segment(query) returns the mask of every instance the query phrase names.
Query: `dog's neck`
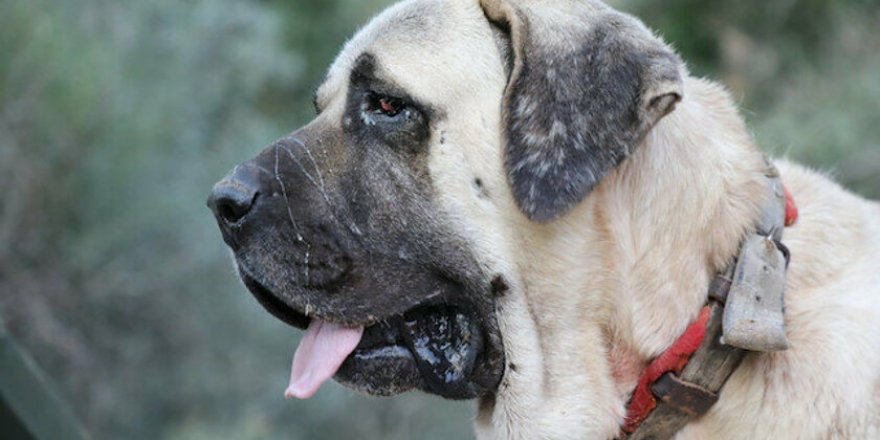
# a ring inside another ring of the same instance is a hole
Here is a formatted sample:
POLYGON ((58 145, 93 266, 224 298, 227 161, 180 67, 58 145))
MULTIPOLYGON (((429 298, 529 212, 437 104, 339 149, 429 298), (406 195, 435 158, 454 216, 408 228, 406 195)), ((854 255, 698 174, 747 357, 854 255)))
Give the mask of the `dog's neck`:
POLYGON ((532 232, 523 238, 519 273, 528 275, 512 295, 499 305, 500 324, 519 346, 507 348, 509 364, 492 412, 485 404, 476 423, 482 438, 611 438, 617 434, 625 413, 625 403, 646 363, 667 348, 684 330, 705 303, 710 278, 734 256, 741 238, 758 216, 766 166, 761 152, 754 146, 726 92, 711 83, 687 79, 685 97, 676 110, 657 125, 634 154, 606 178, 575 211, 550 225, 532 226, 532 232))

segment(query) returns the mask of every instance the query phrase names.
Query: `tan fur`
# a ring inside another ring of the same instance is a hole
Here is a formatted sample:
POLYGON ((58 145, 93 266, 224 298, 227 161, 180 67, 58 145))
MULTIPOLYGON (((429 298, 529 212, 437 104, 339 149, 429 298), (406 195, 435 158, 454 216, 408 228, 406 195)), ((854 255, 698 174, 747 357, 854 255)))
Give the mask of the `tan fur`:
MULTIPOLYGON (((376 56, 384 74, 418 98, 444 111, 445 118, 433 130, 429 167, 439 204, 455 219, 458 232, 472 243, 486 268, 506 276, 511 288, 497 303, 508 366, 495 399, 480 404, 475 426, 480 439, 610 439, 618 435, 628 397, 644 364, 671 345, 703 306, 710 278, 733 257, 744 234, 753 224, 763 197, 763 159, 725 90, 712 82, 686 77, 680 105, 651 131, 634 154, 608 176, 583 202, 559 220, 544 225, 528 221, 517 209, 506 180, 502 162, 501 105, 507 76, 488 23, 477 0, 415 1, 399 4, 376 18, 345 47, 318 93, 319 107, 341 115, 350 63, 366 49, 376 56), (474 187, 474 178, 482 180, 483 190, 474 187)), ((791 349, 779 354, 751 354, 724 388, 720 400, 711 412, 679 433, 679 439, 759 439, 880 438, 880 207, 845 191, 820 174, 780 160, 781 177, 796 199, 802 214, 796 226, 786 229, 784 240, 793 253, 786 294, 786 318, 791 349)))

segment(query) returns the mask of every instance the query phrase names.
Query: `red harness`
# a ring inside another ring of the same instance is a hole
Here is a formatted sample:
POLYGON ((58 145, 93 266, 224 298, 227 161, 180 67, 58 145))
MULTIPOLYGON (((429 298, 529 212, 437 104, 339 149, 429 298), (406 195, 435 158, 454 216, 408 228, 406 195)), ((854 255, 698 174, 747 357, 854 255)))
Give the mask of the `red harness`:
MULTIPOLYGON (((628 405, 625 423, 622 429, 624 433, 632 434, 651 413, 657 405, 657 401, 651 390, 652 386, 661 376, 671 372, 677 375, 681 373, 694 353, 700 346, 706 334, 706 328, 710 315, 710 307, 706 306, 701 311, 697 318, 670 347, 651 362, 642 373, 628 405)), ((784 188, 786 201, 785 208, 785 227, 792 226, 797 220, 799 213, 793 198, 788 189, 784 188)))

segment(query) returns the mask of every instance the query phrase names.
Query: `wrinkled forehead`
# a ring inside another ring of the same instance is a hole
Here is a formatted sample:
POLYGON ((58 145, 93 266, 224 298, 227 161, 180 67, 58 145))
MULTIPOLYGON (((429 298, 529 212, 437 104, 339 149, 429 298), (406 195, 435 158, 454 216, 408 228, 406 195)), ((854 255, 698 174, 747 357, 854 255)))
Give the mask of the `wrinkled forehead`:
POLYGON ((476 0, 411 0, 399 3, 386 10, 372 20, 347 43, 329 70, 325 81, 316 92, 316 99, 322 108, 329 107, 345 96, 351 72, 366 54, 372 59, 376 75, 404 90, 414 98, 431 103, 455 98, 455 95, 465 95, 479 83, 486 86, 486 79, 494 75, 502 80, 505 74, 489 23, 476 0))

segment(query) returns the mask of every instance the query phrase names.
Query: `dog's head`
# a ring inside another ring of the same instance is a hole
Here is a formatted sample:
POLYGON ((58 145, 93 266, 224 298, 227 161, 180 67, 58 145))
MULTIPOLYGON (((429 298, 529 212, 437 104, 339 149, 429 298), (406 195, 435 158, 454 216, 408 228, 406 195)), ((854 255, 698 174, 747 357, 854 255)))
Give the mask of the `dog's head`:
POLYGON ((637 147, 647 132, 681 98, 680 60, 636 20, 593 1, 415 0, 398 4, 373 20, 343 50, 315 95, 317 117, 303 128, 275 142, 251 160, 235 167, 214 189, 209 201, 246 286, 273 315, 299 328, 311 327, 297 376, 307 383, 309 375, 334 374, 338 381, 369 393, 387 395, 417 388, 451 398, 468 398, 494 393, 504 372, 504 341, 496 317, 496 302, 517 279, 517 266, 508 256, 518 234, 564 215, 637 147))

